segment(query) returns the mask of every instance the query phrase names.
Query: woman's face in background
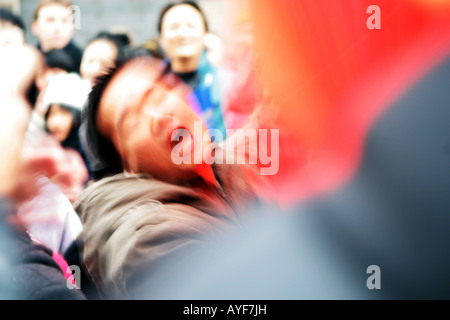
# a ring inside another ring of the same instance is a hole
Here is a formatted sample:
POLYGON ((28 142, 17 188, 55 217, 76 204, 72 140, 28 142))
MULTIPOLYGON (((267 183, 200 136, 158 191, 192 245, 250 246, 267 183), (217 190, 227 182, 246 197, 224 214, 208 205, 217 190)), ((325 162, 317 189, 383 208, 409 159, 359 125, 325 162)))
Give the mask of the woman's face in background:
POLYGON ((58 104, 52 104, 50 108, 46 124, 49 132, 60 142, 62 142, 68 137, 73 125, 73 117, 72 112, 68 109, 63 107, 58 104))
POLYGON ((83 54, 80 71, 82 78, 90 81, 92 85, 94 85, 96 77, 104 73, 109 68, 114 67, 116 59, 118 55, 118 51, 115 45, 111 42, 105 39, 98 39, 90 43, 86 48, 83 54))

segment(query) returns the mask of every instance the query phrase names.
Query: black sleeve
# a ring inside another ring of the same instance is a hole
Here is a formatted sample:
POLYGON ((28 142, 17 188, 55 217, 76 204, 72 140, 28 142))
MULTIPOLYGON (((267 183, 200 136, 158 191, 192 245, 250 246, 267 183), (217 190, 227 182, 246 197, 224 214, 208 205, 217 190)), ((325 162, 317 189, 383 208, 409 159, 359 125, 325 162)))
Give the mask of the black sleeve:
POLYGON ((82 292, 86 295, 87 299, 92 300, 99 300, 103 299, 96 285, 87 270, 83 260, 83 255, 84 239, 82 233, 76 240, 75 239, 63 255, 69 265, 74 265, 79 266, 81 273, 80 284, 82 292))
POLYGON ((0 198, 0 257, 2 261, 2 268, 0 268, 0 298, 8 300, 86 300, 86 297, 81 290, 69 288, 68 283, 60 267, 53 258, 53 252, 45 246, 33 243, 29 236, 23 228, 9 222, 9 215, 14 214, 13 207, 6 199, 0 198))
POLYGON ((53 258, 52 251, 43 245, 32 243, 28 236, 23 235, 15 240, 19 254, 19 258, 14 267, 12 281, 14 286, 20 289, 20 300, 86 300, 86 297, 82 291, 78 289, 71 289, 68 285, 68 281, 65 277, 60 267, 53 258))

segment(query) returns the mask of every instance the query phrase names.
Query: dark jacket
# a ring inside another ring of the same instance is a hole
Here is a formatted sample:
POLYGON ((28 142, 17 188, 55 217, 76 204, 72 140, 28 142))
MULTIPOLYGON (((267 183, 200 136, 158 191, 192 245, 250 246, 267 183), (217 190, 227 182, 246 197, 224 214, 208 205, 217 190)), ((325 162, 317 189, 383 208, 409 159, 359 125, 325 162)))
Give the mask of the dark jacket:
POLYGON ((44 57, 50 52, 62 51, 67 54, 67 58, 70 58, 70 61, 65 61, 62 65, 69 66, 71 67, 62 67, 60 68, 64 69, 69 72, 73 72, 80 73, 80 69, 83 52, 74 42, 72 39, 67 45, 67 46, 60 50, 53 50, 49 51, 49 52, 43 52, 42 48, 41 47, 39 43, 37 46, 38 50, 42 52, 44 55, 44 57))
POLYGON ((7 221, 9 213, 5 203, 7 202, 0 201, 0 215, 1 219, 0 223, 2 231, 2 248, 1 252, 5 259, 7 268, 3 269, 0 275, 0 282, 2 285, 0 292, 0 296, 5 299, 12 300, 86 300, 85 296, 80 290, 68 288, 66 279, 61 268, 53 258, 53 252, 48 248, 40 244, 34 243, 23 228, 7 221))

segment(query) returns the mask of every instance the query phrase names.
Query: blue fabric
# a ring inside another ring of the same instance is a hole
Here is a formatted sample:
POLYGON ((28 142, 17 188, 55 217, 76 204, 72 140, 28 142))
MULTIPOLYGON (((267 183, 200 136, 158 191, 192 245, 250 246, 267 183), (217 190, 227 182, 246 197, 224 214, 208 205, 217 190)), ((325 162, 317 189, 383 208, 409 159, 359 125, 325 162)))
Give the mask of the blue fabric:
MULTIPOLYGON (((205 52, 202 56, 198 71, 200 77, 200 81, 198 85, 194 90, 197 98, 201 106, 205 120, 209 129, 216 129, 220 131, 224 140, 226 137, 226 132, 222 116, 220 89, 220 80, 218 74, 218 70, 209 63, 205 52)), ((220 140, 217 136, 216 141, 220 140)))
MULTIPOLYGON (((199 66, 197 71, 199 80, 193 88, 196 99, 201 110, 201 115, 200 115, 207 125, 208 129, 216 129, 220 131, 221 136, 214 137, 216 142, 226 138, 226 131, 222 115, 220 81, 218 69, 210 64, 207 58, 206 51, 202 55, 199 66)), ((213 131, 209 132, 213 135, 213 131)))

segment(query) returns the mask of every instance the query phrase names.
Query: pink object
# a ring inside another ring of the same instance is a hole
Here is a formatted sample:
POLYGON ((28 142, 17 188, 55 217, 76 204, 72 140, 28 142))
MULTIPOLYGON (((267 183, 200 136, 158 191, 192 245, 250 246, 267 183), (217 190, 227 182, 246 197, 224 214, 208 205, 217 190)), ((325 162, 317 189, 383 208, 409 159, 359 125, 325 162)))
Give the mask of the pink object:
POLYGON ((75 280, 70 269, 68 264, 66 261, 58 252, 54 251, 52 256, 56 263, 59 265, 63 272, 66 279, 71 279, 72 282, 75 286, 75 280))

